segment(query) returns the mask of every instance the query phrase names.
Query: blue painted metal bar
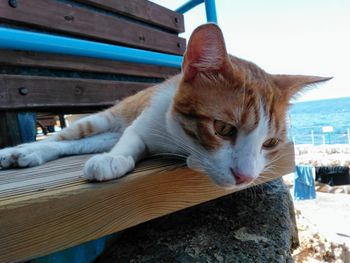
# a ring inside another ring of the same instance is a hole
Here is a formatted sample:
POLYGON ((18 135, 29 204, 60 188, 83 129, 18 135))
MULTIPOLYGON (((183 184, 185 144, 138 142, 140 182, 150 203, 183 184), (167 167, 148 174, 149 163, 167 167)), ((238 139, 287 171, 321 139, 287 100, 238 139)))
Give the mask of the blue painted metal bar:
POLYGON ((175 10, 175 11, 180 13, 183 14, 200 4, 204 3, 204 0, 191 0, 187 2, 175 10))
POLYGON ((216 8, 215 0, 190 0, 175 10, 178 12, 183 14, 187 12, 195 7, 200 4, 205 3, 205 8, 206 12, 207 22, 215 23, 217 24, 218 23, 217 19, 217 15, 216 8))
POLYGON ((207 20, 209 22, 216 23, 216 24, 218 23, 217 16, 215 0, 205 0, 205 5, 207 20))
POLYGON ((138 49, 125 47, 97 42, 84 40, 73 38, 46 34, 21 30, 9 28, 0 27, 0 49, 14 49, 19 50, 43 52, 81 56, 107 59, 130 62, 180 68, 182 63, 182 56, 172 55, 138 49))

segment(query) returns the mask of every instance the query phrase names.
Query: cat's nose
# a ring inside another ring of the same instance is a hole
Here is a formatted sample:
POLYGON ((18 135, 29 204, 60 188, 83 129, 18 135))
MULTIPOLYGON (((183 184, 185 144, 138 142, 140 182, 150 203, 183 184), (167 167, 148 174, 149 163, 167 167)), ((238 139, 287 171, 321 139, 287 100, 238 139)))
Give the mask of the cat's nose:
POLYGON ((236 172, 233 173, 234 177, 236 181, 236 184, 251 183, 249 182, 253 181, 253 177, 240 173, 236 171, 236 172))
POLYGON ((236 184, 240 184, 247 183, 251 182, 253 179, 252 177, 241 174, 235 174, 235 177, 234 175, 236 182, 236 184))

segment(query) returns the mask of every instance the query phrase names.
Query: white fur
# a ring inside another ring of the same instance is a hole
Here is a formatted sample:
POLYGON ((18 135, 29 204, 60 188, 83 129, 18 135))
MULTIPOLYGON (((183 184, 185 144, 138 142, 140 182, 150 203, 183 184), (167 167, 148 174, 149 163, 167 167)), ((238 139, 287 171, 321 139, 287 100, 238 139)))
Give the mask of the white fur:
POLYGON ((47 138, 46 141, 57 141, 59 136, 61 135, 70 140, 76 139, 81 137, 79 133, 79 125, 85 128, 85 124, 88 122, 93 125, 93 132, 95 133, 90 135, 100 134, 107 132, 117 132, 123 130, 125 127, 125 125, 121 119, 114 117, 111 113, 107 111, 108 112, 102 112, 90 115, 77 120, 70 125, 68 129, 64 129, 59 133, 54 135, 47 138))
MULTIPOLYGON (((260 120, 256 129, 247 134, 239 132, 237 136, 235 146, 228 142, 223 145, 219 150, 210 153, 206 151, 198 145, 193 145, 194 150, 189 155, 187 162, 188 166, 194 170, 203 171, 208 174, 211 179, 217 184, 226 188, 231 188, 236 186, 236 181, 232 172, 242 174, 255 180, 264 169, 267 162, 265 155, 266 154, 262 147, 263 142, 268 138, 268 122, 264 110, 260 107, 260 120)), ((171 127, 176 134, 180 134, 185 137, 186 135, 175 121, 171 121, 171 127)), ((185 143, 191 144, 189 141, 185 143)))
POLYGON ((115 156, 110 155, 112 154, 99 154, 89 159, 84 166, 83 172, 85 177, 89 180, 98 181, 105 181, 118 178, 124 175, 135 167, 135 162, 131 156, 126 157, 121 155, 115 156))
POLYGON ((7 168, 14 166, 23 167, 30 167, 39 165, 66 155, 93 153, 101 152, 110 150, 120 137, 121 133, 104 133, 102 134, 78 140, 54 141, 46 140, 20 145, 16 147, 11 147, 0 150, 0 167, 7 168))
POLYGON ((135 128, 135 122, 125 130, 122 136, 115 146, 111 150, 108 154, 103 154, 95 156, 91 158, 87 162, 84 167, 84 175, 87 179, 91 180, 104 181, 121 177, 133 169, 134 169, 136 161, 145 153, 146 146, 140 136, 137 132, 135 128))
MULTIPOLYGON (((192 169, 205 172, 217 184, 223 187, 230 188, 236 185, 236 181, 232 171, 251 177, 255 179, 263 170, 266 164, 266 160, 262 145, 268 134, 267 119, 264 110, 260 107, 260 121, 257 128, 248 134, 239 132, 234 146, 228 142, 215 152, 209 152, 189 138, 171 113, 172 100, 177 88, 178 76, 168 81, 156 92, 151 101, 150 106, 141 113, 132 124, 123 131, 123 126, 120 121, 115 123, 112 129, 119 127, 121 133, 104 133, 79 140, 63 141, 55 141, 49 140, 21 145, 17 147, 0 150, 0 166, 6 168, 16 164, 22 167, 38 165, 65 155, 110 151, 106 153, 97 155, 87 161, 84 168, 84 176, 90 180, 104 181, 121 177, 133 169, 137 161, 145 155, 162 154, 167 154, 186 157, 188 166, 192 169)), ((100 131, 112 130, 105 121, 97 113, 88 119, 99 126, 100 131)))
POLYGON ((146 151, 150 154, 155 154, 163 152, 174 152, 173 145, 170 140, 166 139, 168 132, 166 132, 166 119, 165 114, 168 110, 176 89, 176 81, 173 79, 165 83, 161 89, 155 94, 150 103, 150 107, 144 110, 129 127, 126 128, 123 134, 118 142, 109 153, 93 157, 87 162, 84 168, 84 176, 90 180, 106 180, 120 177, 133 169, 136 162, 145 155, 146 151), (100 160, 107 159, 104 161, 100 160))
POLYGON ((268 121, 265 113, 260 106, 260 120, 257 128, 248 134, 241 134, 238 136, 233 155, 233 170, 241 174, 249 176, 255 180, 264 169, 266 164, 265 151, 261 148, 265 140, 268 139, 268 121))
MULTIPOLYGON (((187 156, 187 163, 190 168, 207 173, 214 182, 221 186, 228 188, 232 187, 236 185, 236 180, 231 171, 238 172, 254 179, 263 171, 266 161, 262 147, 263 142, 267 139, 267 119, 264 110, 260 107, 260 121, 257 128, 248 134, 239 133, 235 145, 227 143, 220 149, 215 152, 209 152, 199 145, 194 143, 192 139, 187 136, 179 124, 174 118, 171 113, 171 102, 176 90, 175 82, 168 82, 168 85, 162 88, 153 98, 150 107, 143 112, 125 131, 120 140, 117 144, 107 156, 131 158, 135 164, 145 153, 146 148, 149 154, 168 154, 187 156)), ((106 167, 96 159, 96 166, 100 166, 101 173, 108 173, 104 170, 109 169, 109 174, 118 173, 113 178, 123 175, 118 169, 113 172, 114 166, 106 167)), ((125 173, 133 169, 133 165, 129 165, 129 170, 123 169, 125 173)), ((87 178, 91 179, 90 174, 87 178)))

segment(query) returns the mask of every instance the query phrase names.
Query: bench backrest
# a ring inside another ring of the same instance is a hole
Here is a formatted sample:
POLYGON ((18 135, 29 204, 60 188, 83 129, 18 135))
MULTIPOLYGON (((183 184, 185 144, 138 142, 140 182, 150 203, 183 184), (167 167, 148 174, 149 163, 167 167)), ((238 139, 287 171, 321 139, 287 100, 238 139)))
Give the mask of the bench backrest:
MULTIPOLYGON (((83 109, 96 109, 112 105, 115 101, 123 98, 179 72, 178 68, 165 67, 92 58, 34 52, 9 50, 0 50, 0 111, 12 109, 23 110, 76 111, 83 109)), ((71 37, 87 40, 136 48, 170 54, 181 55, 185 49, 185 40, 177 35, 184 30, 183 15, 148 1, 144 0, 92 0, 60 1, 54 0, 16 1, 0 0, 0 26, 12 27, 31 31, 71 37)))

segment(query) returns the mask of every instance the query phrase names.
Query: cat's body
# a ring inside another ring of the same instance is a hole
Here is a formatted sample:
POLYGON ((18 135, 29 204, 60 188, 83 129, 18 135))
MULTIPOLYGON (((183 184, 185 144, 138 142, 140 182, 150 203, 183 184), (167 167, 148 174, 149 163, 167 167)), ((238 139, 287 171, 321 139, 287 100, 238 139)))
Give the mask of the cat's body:
POLYGON ((65 155, 108 152, 91 157, 84 166, 84 176, 90 180, 104 181, 120 177, 133 169, 137 161, 145 156, 159 154, 185 157, 190 168, 206 172, 214 182, 223 187, 232 187, 238 184, 248 184, 255 179, 278 158, 279 150, 286 140, 285 116, 288 106, 288 101, 305 86, 311 84, 327 80, 327 78, 304 76, 272 75, 265 72, 253 64, 227 54, 222 34, 219 28, 212 24, 202 26, 195 30, 190 39, 183 63, 183 72, 159 85, 149 88, 104 111, 79 120, 60 132, 42 141, 0 150, 0 168, 36 166, 65 155))

